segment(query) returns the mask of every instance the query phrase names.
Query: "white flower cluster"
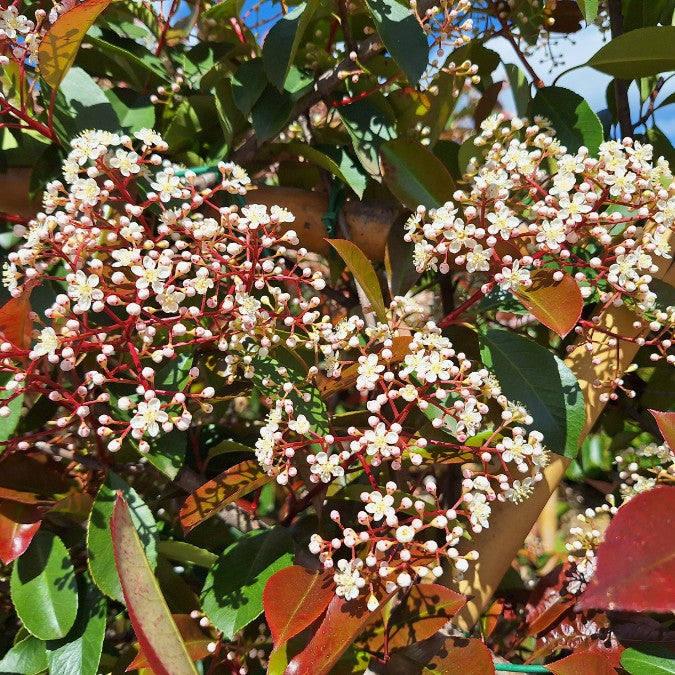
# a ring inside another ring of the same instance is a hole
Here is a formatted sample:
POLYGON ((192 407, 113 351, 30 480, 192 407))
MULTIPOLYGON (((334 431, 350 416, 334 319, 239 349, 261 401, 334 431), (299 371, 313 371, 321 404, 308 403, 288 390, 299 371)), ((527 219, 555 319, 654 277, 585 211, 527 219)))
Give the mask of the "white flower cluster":
POLYGON ((470 162, 466 177, 469 187, 454 194, 454 200, 428 213, 421 206, 408 222, 406 239, 415 243, 414 263, 419 271, 429 268, 447 272, 453 266, 465 269, 469 274, 484 273, 486 294, 496 283, 504 290, 517 293, 530 287, 532 271, 543 268, 556 270, 554 278, 561 281, 564 273, 572 273, 585 298, 598 291, 603 302, 627 301, 639 311, 664 324, 673 324, 675 308, 656 308, 656 295, 649 284, 661 261, 671 258, 669 239, 675 223, 675 189, 669 164, 661 157, 653 161, 653 147, 631 140, 602 142, 596 158, 583 146, 574 154, 567 152, 542 118, 534 125, 518 118, 505 122, 502 115, 495 115, 482 122, 482 131, 475 139, 477 157, 470 162))
MULTIPOLYGON (((8 42, 11 47, 14 58, 19 59, 28 58, 31 62, 37 63, 37 53, 40 42, 40 36, 37 28, 46 15, 44 10, 37 10, 36 17, 37 24, 26 16, 20 13, 15 5, 10 5, 0 11, 0 45, 4 42, 8 42)), ((0 66, 6 66, 9 61, 7 57, 0 56, 0 66)))

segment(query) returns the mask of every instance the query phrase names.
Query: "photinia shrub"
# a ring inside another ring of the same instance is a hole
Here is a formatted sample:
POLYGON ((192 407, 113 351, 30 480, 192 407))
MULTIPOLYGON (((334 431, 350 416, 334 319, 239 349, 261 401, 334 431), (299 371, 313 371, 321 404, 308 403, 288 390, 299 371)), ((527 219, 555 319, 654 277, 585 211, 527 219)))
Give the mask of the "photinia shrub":
POLYGON ((542 672, 649 673, 671 665, 674 543, 666 535, 673 497, 672 344, 675 321, 671 269, 675 208, 671 144, 653 121, 667 72, 675 68, 671 2, 645 13, 630 2, 469 2, 261 3, 173 3, 169 8, 131 1, 86 0, 48 8, 16 3, 0 10, 0 123, 12 196, 23 189, 24 202, 2 201, 5 303, 0 308, 0 553, 6 580, 2 672, 320 673, 403 672, 491 673, 525 664, 542 672), (530 53, 570 47, 550 37, 583 30, 613 36, 586 64, 615 78, 608 109, 598 116, 580 95, 539 78, 530 53), (499 36, 508 39, 525 70, 506 63, 490 47, 499 36), (637 79, 647 111, 632 118, 626 80, 637 79), (512 90, 516 110, 501 96, 500 64, 512 90))

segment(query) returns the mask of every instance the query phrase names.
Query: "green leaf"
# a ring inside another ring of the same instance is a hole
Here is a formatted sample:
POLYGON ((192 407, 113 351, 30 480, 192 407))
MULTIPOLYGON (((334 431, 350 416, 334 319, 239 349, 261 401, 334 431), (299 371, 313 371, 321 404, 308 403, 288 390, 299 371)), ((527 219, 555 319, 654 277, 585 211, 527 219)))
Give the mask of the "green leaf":
POLYGON ((221 0, 201 15, 201 19, 214 19, 220 22, 233 17, 238 17, 240 14, 244 4, 244 0, 221 0))
POLYGON ((585 65, 615 77, 630 80, 670 71, 675 70, 675 26, 661 26, 640 28, 623 34, 613 39, 592 56, 585 65))
POLYGON ((96 675, 101 655, 107 617, 105 598, 85 572, 78 577, 80 587, 78 613, 74 624, 66 636, 60 640, 48 641, 46 647, 50 672, 62 675, 96 675))
POLYGON ((163 597, 152 568, 144 552, 145 548, 134 525, 132 513, 121 494, 118 494, 115 501, 113 515, 110 526, 113 545, 114 559, 124 593, 130 620, 142 651, 153 671, 160 673, 176 673, 182 675, 198 674, 189 656, 184 642, 163 597))
POLYGON ((645 644, 637 647, 632 647, 625 650, 621 656, 621 666, 632 675, 675 675, 675 653, 661 646, 645 644))
POLYGON ((575 92, 561 87, 545 87, 538 90, 531 104, 531 114, 543 116, 549 120, 562 144, 566 146, 568 151, 574 153, 584 144, 592 154, 596 153, 603 140, 603 129, 602 124, 587 102, 575 92))
POLYGON ((215 103, 219 121, 222 129, 224 139, 229 149, 231 145, 237 131, 248 123, 236 106, 233 97, 231 83, 226 79, 222 78, 214 84, 215 103))
POLYGON ((148 461, 171 480, 175 478, 183 464, 188 440, 187 432, 175 428, 168 433, 163 433, 152 442, 150 446, 150 450, 146 456, 148 461))
POLYGON ((368 174, 375 176, 380 176, 379 153, 380 147, 383 142, 396 138, 396 119, 391 108, 383 96, 373 95, 345 106, 338 108, 338 112, 352 140, 353 146, 359 161, 368 174))
POLYGON ((190 563, 208 569, 217 561, 218 557, 217 555, 205 549, 193 545, 186 542, 171 540, 163 540, 158 543, 158 552, 165 557, 175 561, 190 563))
POLYGON ((175 392, 181 392, 189 381, 189 372, 193 363, 193 353, 185 351, 179 354, 157 373, 155 379, 155 388, 175 392))
MULTIPOLYGON (((11 438, 19 423, 24 396, 25 395, 21 394, 13 399, 8 405, 11 413, 6 417, 0 418, 0 443, 4 442, 11 438)), ((7 373, 0 374, 0 386, 5 386, 7 382, 11 379, 11 374, 7 373)), ((9 397, 9 392, 0 389, 0 406, 5 406, 4 401, 9 397)))
POLYGON ((530 84, 527 77, 519 67, 514 64, 504 64, 511 89, 517 114, 522 117, 526 115, 531 98, 530 88, 530 84))
POLYGON ((12 601, 19 617, 28 631, 34 636, 44 640, 60 638, 66 635, 71 628, 77 614, 78 602, 74 569, 64 544, 57 536, 46 530, 40 530, 35 535, 26 552, 16 561, 12 570, 10 585, 12 601))
POLYGON ((104 93, 110 102, 119 120, 121 128, 131 133, 139 130, 143 128, 153 128, 155 125, 155 109, 148 96, 140 96, 130 89, 118 87, 113 89, 106 89, 104 93))
POLYGON ((328 243, 335 249, 343 260, 370 302, 373 311, 381 322, 386 322, 386 310, 379 281, 371 263, 362 251, 354 244, 348 240, 334 239, 328 239, 328 243))
POLYGON ((624 18, 624 30, 625 32, 644 27, 655 26, 659 23, 664 25, 670 21, 670 14, 672 14, 673 6, 672 0, 650 0, 646 2, 643 0, 624 0, 623 16, 624 18))
POLYGON ((292 110, 292 99, 286 91, 279 92, 273 85, 267 85, 251 111, 252 122, 259 144, 273 137, 281 131, 286 125, 292 110))
POLYGON ((578 442, 585 419, 585 404, 579 385, 573 374, 561 360, 546 349, 529 339, 506 330, 490 330, 481 337, 481 356, 486 367, 493 371, 499 382, 503 392, 510 400, 522 403, 535 420, 531 428, 539 430, 544 436, 544 444, 556 453, 574 458, 578 451, 578 442))
MULTIPOLYGON (((587 25, 591 25, 597 16, 599 7, 599 0, 576 0, 579 6, 586 21, 587 25)), ((643 2, 643 0, 638 1, 643 2)))
POLYGON ((276 21, 265 38, 262 51, 265 69, 270 81, 281 91, 284 87, 285 81, 296 55, 298 48, 309 23, 314 13, 320 4, 318 0, 309 0, 300 4, 276 21))
POLYGON ((114 561, 112 540, 110 530, 110 521, 112 517, 117 491, 121 491, 129 506, 135 526, 138 532, 150 565, 154 568, 157 560, 157 534, 155 521, 152 512, 134 489, 114 474, 110 473, 100 489, 94 502, 87 529, 88 564, 91 575, 98 588, 109 597, 122 602, 124 598, 114 561))
POLYGON ((431 209, 439 207, 451 199, 455 188, 454 180, 445 166, 432 152, 417 141, 405 137, 384 142, 380 149, 382 173, 385 182, 397 198, 406 206, 414 210, 419 204, 431 209))
POLYGON ((243 115, 248 115, 251 111, 254 105, 260 97, 268 83, 262 58, 255 58, 241 64, 232 77, 232 91, 234 102, 243 115))
POLYGON ((501 56, 496 52, 483 46, 480 41, 472 40, 469 43, 455 50, 450 54, 449 59, 455 63, 460 64, 467 60, 479 67, 479 71, 481 75, 481 81, 475 86, 479 91, 484 92, 492 83, 491 73, 501 64, 501 56))
POLYGON ((320 144, 315 147, 330 158, 337 165, 341 175, 344 177, 344 181, 356 194, 361 199, 366 188, 367 184, 367 178, 362 169, 350 154, 345 147, 341 147, 332 145, 320 144))
POLYGON ((45 642, 30 635, 17 643, 6 653, 0 662, 0 672, 4 675, 36 675, 46 670, 49 666, 45 647, 45 642))
POLYGON ((250 532, 228 547, 208 574, 202 595, 202 606, 205 613, 216 627, 223 632, 226 640, 231 639, 236 633, 258 617, 263 611, 263 592, 268 579, 276 572, 291 565, 293 561, 293 541, 289 532, 286 528, 278 526, 270 530, 250 532))
POLYGON ((429 56, 429 49, 426 36, 408 4, 403 4, 395 0, 366 0, 369 9, 379 35, 385 47, 404 73, 411 84, 416 85, 427 67, 429 56))

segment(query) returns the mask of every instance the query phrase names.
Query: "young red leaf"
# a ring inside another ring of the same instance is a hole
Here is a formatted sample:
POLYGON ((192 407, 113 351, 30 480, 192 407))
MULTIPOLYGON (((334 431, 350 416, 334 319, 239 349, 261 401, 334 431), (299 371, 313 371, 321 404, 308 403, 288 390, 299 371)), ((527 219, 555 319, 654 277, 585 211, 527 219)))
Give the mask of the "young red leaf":
POLYGON ((22 349, 28 349, 31 344, 31 339, 32 323, 29 317, 31 311, 30 300, 30 292, 25 292, 17 298, 12 298, 0 308, 0 333, 4 336, 5 340, 22 349))
POLYGON ((152 670, 158 675, 196 675, 196 671, 177 627, 163 597, 156 579, 148 562, 132 520, 130 511, 123 497, 118 493, 111 521, 111 529, 114 557, 130 619, 140 646, 152 670))
POLYGON ((228 469, 215 478, 209 481, 188 496, 180 512, 180 518, 183 528, 186 533, 202 522, 214 515, 224 507, 272 480, 262 469, 259 463, 254 460, 247 460, 228 469))
POLYGON ((672 487, 660 486, 637 495, 619 510, 607 529, 604 542, 599 546, 597 569, 594 577, 577 605, 577 609, 596 609, 640 612, 644 611, 671 612, 675 606, 675 538, 667 535, 675 529, 675 491, 672 487))
POLYGON ((275 650, 317 619, 335 596, 332 574, 312 572, 300 566, 295 565, 276 572, 268 581, 264 589, 263 600, 265 615, 272 634, 275 650))
POLYGON ((2 501, 0 505, 0 559, 5 566, 22 555, 39 529, 41 524, 40 512, 36 507, 16 502, 2 501))
POLYGON ((492 655, 489 649, 478 639, 458 638, 448 638, 443 646, 443 650, 427 666, 433 672, 438 672, 447 675, 490 675, 495 673, 492 655))
POLYGON ((583 307, 583 298, 576 282, 569 274, 564 273, 562 281, 555 281, 553 277, 555 272, 551 269, 539 269, 531 273, 532 285, 526 289, 522 290, 515 294, 519 301, 543 324, 564 338, 574 327, 580 318, 583 307))
MULTIPOLYGON (((173 619, 180 633, 190 658, 194 661, 198 661, 206 657, 211 653, 208 650, 208 644, 215 641, 215 637, 200 626, 199 619, 194 619, 188 614, 174 614, 173 619)), ((149 662, 145 655, 141 649, 127 668, 127 671, 139 670, 143 668, 150 668, 149 662)))
POLYGON ((326 675, 341 656, 370 622, 374 620, 379 616, 382 606, 391 598, 393 593, 384 597, 383 601, 373 613, 367 608, 365 598, 361 596, 354 600, 346 601, 342 598, 336 596, 331 600, 324 619, 306 648, 299 654, 292 659, 285 671, 285 675, 326 675))
POLYGON ((675 452, 675 412, 665 412, 653 410, 648 410, 654 417, 666 443, 671 450, 671 451, 675 452))
POLYGON ((617 671, 613 668, 607 659, 602 655, 590 652, 579 652, 555 662, 547 664, 548 670, 556 675, 598 675, 616 675, 617 671))
POLYGON ((373 311, 380 321, 386 322, 386 310, 378 278, 370 262, 363 252, 354 244, 350 241, 338 239, 327 239, 328 243, 333 247, 344 261, 348 268, 370 302, 373 311))

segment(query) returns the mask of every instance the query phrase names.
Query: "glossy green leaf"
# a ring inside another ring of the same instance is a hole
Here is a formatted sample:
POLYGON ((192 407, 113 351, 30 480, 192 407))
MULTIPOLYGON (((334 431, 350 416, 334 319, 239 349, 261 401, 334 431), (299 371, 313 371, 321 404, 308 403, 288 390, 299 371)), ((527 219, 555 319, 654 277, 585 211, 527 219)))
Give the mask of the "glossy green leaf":
POLYGON ((4 675, 36 675, 48 669, 47 653, 46 655, 45 642, 31 635, 13 645, 0 661, 0 672, 4 675))
POLYGON ((385 98, 380 95, 373 95, 338 108, 338 112, 352 140, 353 146, 358 159, 368 174, 379 177, 380 173, 379 154, 380 147, 383 143, 396 137, 396 119, 392 110, 385 98))
POLYGON ((586 21, 587 25, 590 25, 595 19, 598 13, 599 5, 599 0, 577 0, 578 5, 582 12, 586 21))
POLYGON ((592 154, 596 153, 600 144, 603 140, 603 129, 602 124, 587 102, 575 92, 561 87, 545 87, 538 90, 531 104, 531 114, 543 116, 549 120, 562 144, 566 146, 568 151, 574 153, 583 145, 587 147, 592 154))
POLYGON ((50 672, 62 675, 97 675, 107 621, 106 602, 104 597, 86 573, 78 576, 79 594, 79 604, 76 620, 65 638, 46 642, 46 648, 50 672))
MULTIPOLYGON (((24 397, 23 393, 15 397, 7 405, 8 392, 4 390, 0 390, 0 407, 8 406, 10 413, 8 416, 0 418, 0 444, 11 438, 20 420, 21 412, 24 397)), ((4 386, 12 376, 8 373, 2 373, 0 376, 0 386, 4 386)))
POLYGON ((329 239, 328 242, 337 252, 344 261, 357 282, 370 302, 372 310, 381 322, 386 322, 386 310, 378 278, 370 262, 363 252, 354 244, 348 240, 334 239, 329 239))
POLYGON ((189 656, 182 638, 163 597, 151 566, 144 552, 145 547, 140 538, 133 521, 132 512, 122 496, 118 494, 115 501, 113 515, 110 526, 113 545, 114 559, 121 583, 131 623, 142 650, 151 668, 157 673, 174 673, 178 675, 196 675, 197 672, 189 656))
POLYGON ((675 675, 675 654, 671 651, 663 647, 656 645, 645 644, 626 649, 621 656, 621 666, 632 675, 675 675))
POLYGON ((190 352, 184 352, 179 354, 155 375, 155 389, 167 389, 172 392, 182 391, 189 379, 189 372, 193 363, 193 354, 190 352))
POLYGON ((19 617, 28 631, 34 636, 44 640, 60 638, 66 635, 74 623, 78 606, 78 599, 74 569, 66 548, 61 540, 54 534, 46 530, 37 532, 25 553, 16 561, 12 570, 10 585, 12 601, 19 617))
POLYGON ((615 77, 630 80, 675 70, 675 26, 653 26, 638 29, 625 33, 613 39, 592 56, 586 65, 615 77))
POLYGON ((525 74, 517 65, 508 63, 503 65, 506 71, 515 105, 516 113, 521 117, 526 115, 531 98, 530 88, 530 84, 525 74))
POLYGON ((585 420, 585 404, 578 382, 568 367, 548 350, 529 339, 506 330, 490 330, 481 337, 481 353, 485 366, 494 372, 508 400, 521 402, 533 417, 533 428, 539 430, 544 436, 544 444, 554 452, 570 457, 577 456, 579 439, 585 420))
POLYGON ((261 58, 255 58, 241 64, 232 76, 232 93, 235 104, 242 114, 247 115, 251 112, 252 108, 263 92, 268 82, 263 62, 261 58))
POLYGON ((278 526, 270 530, 250 532, 226 549, 218 561, 211 569, 205 583, 202 595, 202 608, 213 624, 224 633, 225 639, 231 639, 234 634, 254 620, 263 612, 263 592, 268 579, 276 572, 291 565, 293 560, 293 541, 289 531, 285 528, 278 526))
POLYGON ((207 550, 182 541, 174 540, 161 540, 158 544, 158 553, 174 561, 191 563, 200 567, 209 568, 217 561, 218 557, 217 555, 207 550))
POLYGON ((369 9, 379 35, 388 52, 404 73, 411 84, 416 85, 427 67, 429 56, 429 49, 426 36, 408 4, 400 3, 396 0, 366 0, 369 9))
POLYGON ((92 578, 101 591, 113 599, 123 602, 124 598, 113 556, 113 545, 110 530, 110 522, 113 512, 117 491, 121 491, 131 510, 132 517, 150 565, 154 568, 157 560, 156 540, 157 536, 156 525, 152 512, 134 489, 114 474, 110 473, 100 489, 94 502, 87 529, 88 564, 92 578))
POLYGON ((188 438, 188 432, 174 428, 170 433, 162 434, 154 439, 150 446, 150 450, 146 456, 149 462, 165 475, 172 480, 176 477, 184 461, 188 438))
POLYGON ((284 15, 274 23, 265 38, 263 46, 263 58, 265 69, 270 80, 279 90, 283 89, 287 76, 305 32, 314 13, 320 4, 318 0, 309 0, 298 5, 284 15))
POLYGON ((252 123, 259 143, 266 141, 278 134, 287 125, 292 109, 292 99, 286 91, 279 92, 273 85, 267 85, 251 110, 252 123))
POLYGON ((390 189, 403 204, 413 210, 422 205, 428 208, 436 208, 451 200, 455 187, 454 180, 445 166, 430 150, 417 141, 405 138, 399 138, 384 143, 380 149, 380 154, 383 178, 390 189))

